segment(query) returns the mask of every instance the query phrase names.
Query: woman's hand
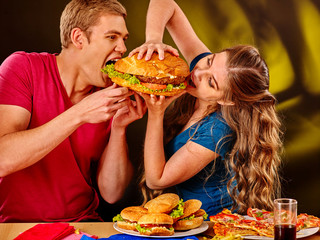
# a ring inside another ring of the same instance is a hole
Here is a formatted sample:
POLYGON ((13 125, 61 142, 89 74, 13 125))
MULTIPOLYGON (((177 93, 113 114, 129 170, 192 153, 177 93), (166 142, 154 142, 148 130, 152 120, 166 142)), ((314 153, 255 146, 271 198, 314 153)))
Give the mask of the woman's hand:
POLYGON ((148 110, 148 115, 162 116, 163 116, 166 109, 173 101, 185 93, 187 92, 185 91, 182 92, 174 96, 169 97, 165 96, 158 96, 151 94, 152 95, 141 93, 137 93, 142 97, 143 97, 147 106, 148 110))
POLYGON ((178 50, 168 45, 158 41, 150 41, 146 42, 139 47, 136 48, 129 53, 129 57, 130 57, 136 53, 138 53, 137 59, 142 59, 145 54, 145 59, 146 61, 150 60, 151 57, 154 52, 157 52, 159 55, 159 59, 162 60, 164 59, 164 51, 169 52, 174 55, 177 56, 179 56, 179 54, 178 50))

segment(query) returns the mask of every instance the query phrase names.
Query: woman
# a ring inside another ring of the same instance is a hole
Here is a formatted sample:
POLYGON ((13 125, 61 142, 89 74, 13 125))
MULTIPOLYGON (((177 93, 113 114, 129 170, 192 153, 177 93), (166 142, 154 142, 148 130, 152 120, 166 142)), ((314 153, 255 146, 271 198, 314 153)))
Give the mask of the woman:
POLYGON ((224 208, 229 208, 237 209, 239 213, 245 213, 248 207, 256 207, 270 209, 274 198, 279 190, 278 168, 280 164, 279 151, 282 145, 280 138, 280 123, 275 110, 276 98, 268 91, 269 85, 268 68, 257 50, 250 46, 237 46, 212 54, 196 35, 180 7, 172 0, 151 0, 147 14, 146 37, 146 43, 132 51, 130 55, 138 52, 138 58, 145 57, 147 61, 154 51, 158 52, 160 60, 166 50, 178 56, 177 50, 162 43, 162 36, 166 27, 181 52, 190 65, 191 73, 191 79, 185 95, 168 98, 142 94, 148 107, 148 120, 144 151, 144 163, 146 184, 150 189, 160 190, 175 186, 178 193, 183 200, 198 199, 204 203, 202 207, 210 216, 219 212, 224 208))

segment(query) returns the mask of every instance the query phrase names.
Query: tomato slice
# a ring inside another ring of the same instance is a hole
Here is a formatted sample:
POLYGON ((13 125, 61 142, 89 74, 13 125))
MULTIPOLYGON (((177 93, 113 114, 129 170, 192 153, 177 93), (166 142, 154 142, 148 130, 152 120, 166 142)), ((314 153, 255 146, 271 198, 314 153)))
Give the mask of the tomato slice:
POLYGON ((140 84, 150 89, 156 90, 160 90, 168 88, 167 87, 167 85, 158 84, 148 83, 140 82, 140 84))

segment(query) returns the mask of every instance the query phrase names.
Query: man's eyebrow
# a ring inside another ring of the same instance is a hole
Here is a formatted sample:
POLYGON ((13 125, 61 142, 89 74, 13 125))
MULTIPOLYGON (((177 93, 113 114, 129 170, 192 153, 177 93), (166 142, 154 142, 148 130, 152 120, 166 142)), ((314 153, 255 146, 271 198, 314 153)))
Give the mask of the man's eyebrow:
MULTIPOLYGON (((105 32, 104 31, 104 35, 113 34, 120 35, 121 37, 122 33, 116 30, 109 30, 105 32)), ((125 38, 128 38, 129 37, 129 33, 127 33, 126 35, 125 33, 125 38)))

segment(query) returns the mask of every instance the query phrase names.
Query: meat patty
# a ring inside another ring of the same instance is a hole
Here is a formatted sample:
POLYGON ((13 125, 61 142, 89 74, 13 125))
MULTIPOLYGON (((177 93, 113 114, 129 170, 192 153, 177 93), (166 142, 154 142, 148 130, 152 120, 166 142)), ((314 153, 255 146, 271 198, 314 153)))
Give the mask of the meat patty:
POLYGON ((172 78, 168 77, 160 78, 150 77, 139 75, 134 76, 139 79, 141 82, 150 83, 167 85, 168 84, 179 85, 185 81, 185 77, 178 77, 172 78))

